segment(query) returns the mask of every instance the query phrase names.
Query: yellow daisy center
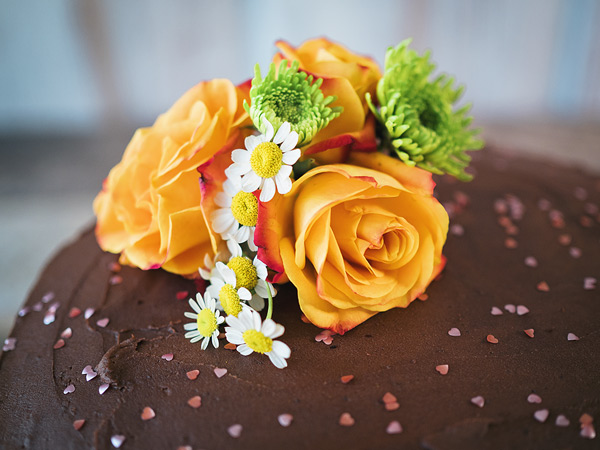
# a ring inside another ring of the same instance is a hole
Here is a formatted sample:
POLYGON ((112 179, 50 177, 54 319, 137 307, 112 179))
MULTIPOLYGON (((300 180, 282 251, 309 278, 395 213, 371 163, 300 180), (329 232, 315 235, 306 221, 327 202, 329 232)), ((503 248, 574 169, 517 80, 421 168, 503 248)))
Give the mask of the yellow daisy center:
POLYGON ((198 331, 201 335, 205 337, 209 337, 216 331, 218 327, 217 320, 215 314, 211 310, 207 309, 203 309, 197 316, 197 327, 198 331))
POLYGON ((236 276, 236 289, 243 287, 251 291, 255 288, 258 282, 258 278, 257 271, 252 262, 249 258, 241 256, 231 258, 227 265, 231 269, 233 270, 236 276))
POLYGON ((224 310, 226 314, 235 316, 236 318, 242 309, 242 306, 239 295, 233 286, 226 284, 219 290, 219 299, 224 310))
POLYGON ((266 337, 262 332, 252 329, 244 331, 243 336, 244 342, 255 352, 263 354, 272 351, 273 343, 273 339, 266 337))
POLYGON ((232 199, 231 210, 234 218, 242 225, 251 227, 257 225, 258 207, 258 201, 253 194, 240 191, 232 199))
POLYGON ((255 147, 250 159, 251 168, 255 174, 263 178, 270 178, 276 175, 279 171, 282 165, 282 152, 278 145, 272 142, 263 142, 255 147))

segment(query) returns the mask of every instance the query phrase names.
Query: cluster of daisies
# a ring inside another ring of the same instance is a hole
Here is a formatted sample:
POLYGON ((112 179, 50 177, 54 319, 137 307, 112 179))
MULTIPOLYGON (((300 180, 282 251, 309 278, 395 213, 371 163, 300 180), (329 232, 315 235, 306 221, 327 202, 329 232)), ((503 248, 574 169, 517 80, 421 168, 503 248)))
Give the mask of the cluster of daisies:
POLYGON ((277 292, 268 280, 268 268, 256 255, 258 249, 254 242, 254 234, 257 222, 259 202, 269 202, 277 193, 286 195, 292 188, 292 167, 301 156, 301 150, 297 146, 299 137, 288 122, 284 122, 276 132, 270 122, 263 118, 262 124, 266 127, 265 133, 246 137, 244 149, 237 149, 232 152, 232 163, 225 171, 227 178, 223 185, 223 190, 216 195, 215 202, 218 207, 210 217, 213 230, 220 235, 227 244, 227 255, 219 254, 213 259, 205 257, 205 267, 199 270, 201 277, 209 282, 204 295, 199 294, 188 302, 194 312, 186 312, 185 316, 196 321, 184 325, 186 336, 192 343, 201 341, 201 349, 206 349, 211 342, 216 349, 219 345, 219 326, 225 322, 225 337, 229 343, 235 344, 238 352, 245 356, 254 352, 267 355, 276 368, 285 368, 290 354, 290 348, 284 343, 275 339, 284 334, 284 327, 272 321, 272 299, 277 292), (268 303, 266 318, 262 321, 259 311, 264 310, 266 299, 268 303))

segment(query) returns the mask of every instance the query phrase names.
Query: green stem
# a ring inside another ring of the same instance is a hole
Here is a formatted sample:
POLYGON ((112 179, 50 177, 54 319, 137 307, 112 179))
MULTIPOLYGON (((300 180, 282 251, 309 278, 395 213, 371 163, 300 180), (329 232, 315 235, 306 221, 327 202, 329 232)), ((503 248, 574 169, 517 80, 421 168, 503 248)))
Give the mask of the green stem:
POLYGON ((268 308, 267 312, 266 319, 271 319, 272 315, 273 307, 273 302, 272 295, 271 295, 269 283, 265 281, 267 287, 268 297, 268 308))

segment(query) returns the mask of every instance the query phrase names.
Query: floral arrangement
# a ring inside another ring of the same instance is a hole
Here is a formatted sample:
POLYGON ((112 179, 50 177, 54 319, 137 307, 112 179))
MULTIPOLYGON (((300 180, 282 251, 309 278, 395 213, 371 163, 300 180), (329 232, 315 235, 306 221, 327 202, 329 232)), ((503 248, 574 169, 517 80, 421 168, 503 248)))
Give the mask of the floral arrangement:
POLYGON ((437 277, 446 262, 441 252, 448 232, 448 214, 433 195, 432 173, 445 173, 467 181, 468 151, 483 147, 466 114, 469 107, 453 108, 462 92, 445 74, 432 79, 434 67, 427 53, 421 56, 409 48, 409 40, 387 51, 383 75, 375 62, 326 39, 314 39, 295 48, 282 41, 265 75, 257 65, 253 79, 237 87, 225 78, 202 82, 187 92, 150 127, 136 131, 119 164, 112 169, 94 203, 97 239, 103 250, 120 254, 120 261, 146 270, 159 268, 188 277, 200 277, 208 282, 205 292, 188 301, 193 312, 186 312, 185 336, 205 349, 219 346, 220 327, 225 324, 225 337, 244 356, 254 352, 267 355, 277 368, 286 368, 291 349, 278 339, 285 329, 272 320, 276 283, 291 282, 297 289, 300 308, 312 324, 342 334, 378 313, 410 304, 437 277))

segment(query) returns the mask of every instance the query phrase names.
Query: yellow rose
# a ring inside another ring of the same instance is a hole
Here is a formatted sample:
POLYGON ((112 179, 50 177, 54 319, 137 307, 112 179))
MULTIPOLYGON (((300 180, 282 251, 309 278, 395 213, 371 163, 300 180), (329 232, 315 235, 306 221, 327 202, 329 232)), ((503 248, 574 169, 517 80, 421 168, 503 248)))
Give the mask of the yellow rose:
POLYGON ((319 78, 323 78, 321 89, 325 96, 334 95, 338 99, 330 105, 344 107, 343 113, 315 136, 303 154, 309 155, 334 148, 338 150, 328 151, 328 155, 321 154, 317 157, 322 163, 338 161, 347 156, 348 150, 372 151, 376 149, 375 134, 375 121, 366 104, 365 95, 368 91, 374 97, 376 85, 381 76, 377 63, 370 58, 358 55, 340 45, 323 38, 308 40, 296 49, 284 41, 279 41, 275 44, 281 52, 275 55, 273 62, 277 63, 283 59, 300 61, 300 69, 319 78))
POLYGON ((261 248, 259 257, 272 268, 284 273, 296 287, 301 310, 313 324, 340 333, 346 332, 375 314, 396 307, 405 307, 419 295, 440 272, 444 264, 442 252, 448 229, 448 217, 446 211, 432 195, 434 185, 430 173, 406 166, 398 160, 382 154, 352 153, 347 164, 319 166, 295 181, 289 193, 261 206, 255 241, 261 248))
POLYGON ((240 127, 252 124, 242 106, 243 99, 248 99, 248 86, 237 87, 227 80, 215 80, 201 83, 188 91, 165 113, 158 118, 152 127, 137 130, 127 148, 120 163, 112 169, 94 203, 94 210, 97 217, 96 235, 102 250, 121 254, 121 262, 148 269, 161 267, 168 271, 180 274, 192 274, 202 265, 205 254, 214 252, 216 241, 209 228, 201 203, 198 167, 211 161, 216 154, 242 145, 245 136, 240 127))

